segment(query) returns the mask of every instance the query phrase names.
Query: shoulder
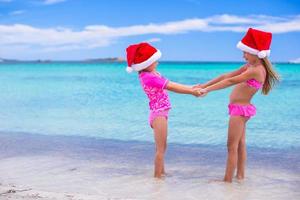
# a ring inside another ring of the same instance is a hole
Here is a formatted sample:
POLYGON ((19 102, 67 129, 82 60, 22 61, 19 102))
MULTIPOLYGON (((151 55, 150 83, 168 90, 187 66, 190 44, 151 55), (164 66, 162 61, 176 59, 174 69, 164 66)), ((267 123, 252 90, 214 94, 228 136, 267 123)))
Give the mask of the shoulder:
POLYGON ((263 73, 264 75, 263 69, 264 71, 264 67, 260 65, 256 65, 258 66, 251 66, 247 67, 247 71, 246 69, 245 73, 249 78, 260 79, 262 75, 263 73))
POLYGON ((247 68, 247 70, 249 73, 258 74, 263 70, 261 69, 263 69, 265 68, 261 65, 253 66, 249 65, 247 68))
POLYGON ((150 77, 150 79, 158 76, 156 76, 156 75, 150 72, 141 72, 139 75, 140 78, 145 79, 149 79, 150 77))
POLYGON ((256 67, 256 71, 255 72, 258 80, 261 80, 261 82, 264 82, 267 72, 265 67, 263 65, 259 65, 256 67))
POLYGON ((248 69, 251 65, 248 63, 244 63, 246 64, 242 65, 240 69, 244 69, 244 70, 248 69))
POLYGON ((151 87, 164 88, 164 87, 168 81, 168 80, 161 76, 160 74, 147 72, 148 73, 142 74, 141 75, 141 79, 143 83, 144 84, 151 87))
POLYGON ((149 72, 142 72, 139 74, 139 78, 143 79, 147 79, 153 77, 153 74, 149 72))
POLYGON ((157 79, 160 79, 160 76, 150 72, 142 72, 139 74, 139 78, 145 83, 148 83, 153 81, 157 79))
POLYGON ((243 73, 248 70, 249 66, 249 64, 244 64, 246 65, 241 66, 238 70, 239 73, 243 73))

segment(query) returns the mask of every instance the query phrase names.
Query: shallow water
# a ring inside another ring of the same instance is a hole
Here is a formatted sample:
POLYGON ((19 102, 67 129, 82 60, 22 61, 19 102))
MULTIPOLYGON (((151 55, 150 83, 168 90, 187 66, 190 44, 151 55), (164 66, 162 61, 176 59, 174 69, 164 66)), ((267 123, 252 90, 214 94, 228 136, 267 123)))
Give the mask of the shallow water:
POLYGON ((299 190, 300 184, 300 160, 297 151, 284 153, 265 149, 249 149, 249 156, 246 174, 247 178, 242 182, 234 180, 233 184, 226 184, 215 180, 222 180, 225 157, 225 150, 215 150, 213 146, 169 144, 166 162, 166 167, 168 175, 164 180, 157 180, 152 177, 153 168, 152 164, 153 144, 145 142, 128 142, 112 140, 91 139, 80 137, 46 136, 17 133, 1 133, 0 166, 1 176, 0 181, 1 185, 11 185, 26 190, 33 189, 32 194, 37 193, 42 197, 55 197, 59 194, 64 197, 68 195, 78 199, 215 199, 263 199, 267 198, 272 199, 296 199, 300 194, 299 190), (24 142, 20 147, 20 141, 24 142))

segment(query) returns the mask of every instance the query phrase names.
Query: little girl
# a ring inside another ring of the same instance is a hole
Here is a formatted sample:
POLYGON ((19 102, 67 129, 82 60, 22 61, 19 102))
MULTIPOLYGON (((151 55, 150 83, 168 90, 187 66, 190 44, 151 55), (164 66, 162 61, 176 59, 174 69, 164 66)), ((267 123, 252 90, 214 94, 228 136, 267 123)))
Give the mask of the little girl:
POLYGON ((275 83, 279 81, 279 77, 273 69, 271 64, 267 57, 270 55, 270 46, 272 37, 271 33, 249 28, 249 29, 245 36, 236 46, 243 51, 243 56, 247 63, 238 70, 225 74, 206 83, 195 87, 202 88, 202 96, 206 95, 208 92, 225 88, 234 85, 236 85, 230 96, 229 113, 230 117, 229 121, 227 145, 228 150, 227 165, 224 178, 224 182, 232 182, 233 174, 237 166, 237 172, 236 176, 239 180, 244 179, 245 173, 246 150, 245 137, 246 122, 253 116, 256 114, 256 109, 254 105, 250 103, 251 99, 260 88, 263 94, 267 95, 274 85, 275 83))
POLYGON ((199 96, 200 94, 199 89, 194 89, 191 87, 172 82, 160 75, 160 73, 156 71, 157 64, 158 64, 157 60, 161 57, 161 52, 157 49, 147 43, 140 43, 138 44, 131 45, 126 49, 127 55, 127 60, 128 64, 127 71, 130 72, 135 71, 139 72, 139 79, 144 91, 149 99, 150 114, 149 115, 149 123, 154 132, 154 136, 156 148, 155 159, 154 163, 155 167, 154 172, 154 177, 159 178, 165 175, 164 162, 164 156, 166 151, 167 145, 167 135, 168 117, 168 113, 171 107, 167 91, 165 90, 170 90, 174 92, 186 94, 191 94, 195 96, 199 96))

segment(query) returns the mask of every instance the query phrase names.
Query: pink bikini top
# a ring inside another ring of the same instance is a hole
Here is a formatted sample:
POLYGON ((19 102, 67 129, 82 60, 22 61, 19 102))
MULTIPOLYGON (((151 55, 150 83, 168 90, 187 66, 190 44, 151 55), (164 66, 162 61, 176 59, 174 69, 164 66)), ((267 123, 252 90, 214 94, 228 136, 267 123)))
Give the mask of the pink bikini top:
POLYGON ((252 87, 258 90, 258 89, 262 88, 263 84, 258 81, 255 79, 250 79, 246 81, 246 84, 250 87, 252 87))
MULTIPOLYGON (((246 84, 250 87, 254 88, 258 90, 263 87, 263 83, 261 83, 255 79, 253 78, 254 79, 250 79, 246 81, 246 84)), ((250 67, 249 63, 248 65, 247 63, 247 67, 250 67)))

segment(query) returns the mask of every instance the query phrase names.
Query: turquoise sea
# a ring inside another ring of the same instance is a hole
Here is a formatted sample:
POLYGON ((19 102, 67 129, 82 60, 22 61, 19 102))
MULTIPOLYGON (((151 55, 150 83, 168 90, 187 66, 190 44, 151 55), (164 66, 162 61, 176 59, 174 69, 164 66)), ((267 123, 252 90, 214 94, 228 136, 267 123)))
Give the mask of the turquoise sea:
MULTIPOLYGON (((10 65, 4 64, 0 65, 0 89, 1 93, 0 104, 0 132, 27 132, 36 134, 59 135, 73 135, 89 137, 96 137, 129 141, 133 140, 142 141, 153 141, 153 136, 148 124, 148 101, 141 88, 136 74, 127 74, 125 70, 125 64, 87 64, 65 63, 54 63, 52 64, 16 64, 10 65)), ((290 64, 275 64, 275 68, 281 76, 281 81, 268 96, 258 94, 252 99, 258 110, 257 114, 248 124, 247 130, 248 146, 255 147, 283 149, 300 148, 300 65, 290 64)), ((204 98, 196 98, 192 96, 170 93, 172 106, 169 123, 169 142, 183 144, 198 144, 223 146, 226 142, 227 125, 228 119, 227 110, 228 98, 231 88, 225 90, 212 93, 204 98)), ((238 68, 241 64, 221 63, 161 63, 158 68, 162 74, 172 81, 190 85, 204 82, 221 74, 238 68)))
MULTIPOLYGON (((93 174, 97 169, 100 174, 113 174, 109 182, 98 182, 99 185, 107 183, 103 198, 120 198, 125 196, 129 199, 157 199, 162 195, 166 195, 167 199, 183 199, 182 192, 189 191, 189 199, 196 199, 201 194, 204 199, 231 199, 231 189, 243 199, 262 199, 265 194, 277 199, 293 198, 299 195, 300 175, 300 64, 290 64, 278 63, 273 66, 281 77, 281 81, 267 96, 257 93, 252 102, 257 108, 257 115, 247 123, 247 135, 249 179, 245 185, 227 189, 219 185, 208 185, 209 179, 222 178, 225 163, 228 115, 227 106, 231 88, 214 92, 203 98, 169 92, 172 108, 169 118, 169 130, 168 141, 170 145, 166 161, 173 175, 163 187, 149 181, 152 176, 153 142, 153 133, 148 124, 148 100, 141 87, 136 73, 129 74, 125 71, 126 63, 62 63, 36 63, 0 64, 0 124, 1 158, 11 159, 25 152, 26 155, 34 154, 44 148, 48 151, 66 155, 72 152, 77 152, 75 159, 88 157, 95 162, 108 163, 104 171, 100 171, 99 163, 94 165, 99 167, 90 169, 92 178, 102 176, 93 174), (141 183, 146 183, 140 191, 151 192, 154 196, 147 198, 137 191, 133 194, 125 191, 141 186, 141 183), (257 183, 261 184, 256 197, 248 192, 257 191, 257 183), (132 188, 128 185, 121 187, 124 180, 131 182, 132 188), (206 196, 201 192, 201 188, 207 191, 206 196), (221 196, 214 196, 217 190, 221 196), (121 184, 119 190, 114 187, 121 184), (126 169, 119 166, 129 166, 126 169), (176 189, 171 188, 177 184, 176 189), (120 168, 116 169, 117 164, 120 168)), ((203 63, 181 62, 161 62, 157 70, 171 81, 189 85, 205 82, 221 74, 237 69, 242 63, 203 63)), ((41 186, 41 182, 23 177, 26 172, 22 169, 18 179, 3 178, 2 183, 8 180, 25 185, 24 180, 30 179, 31 184, 41 186)), ((9 170, 12 163, 2 159, 1 171, 9 170)), ((43 158, 34 158, 32 162, 38 165, 43 158)), ((60 160, 58 166, 68 165, 60 160)), ((99 193, 84 189, 83 192, 99 193)))

